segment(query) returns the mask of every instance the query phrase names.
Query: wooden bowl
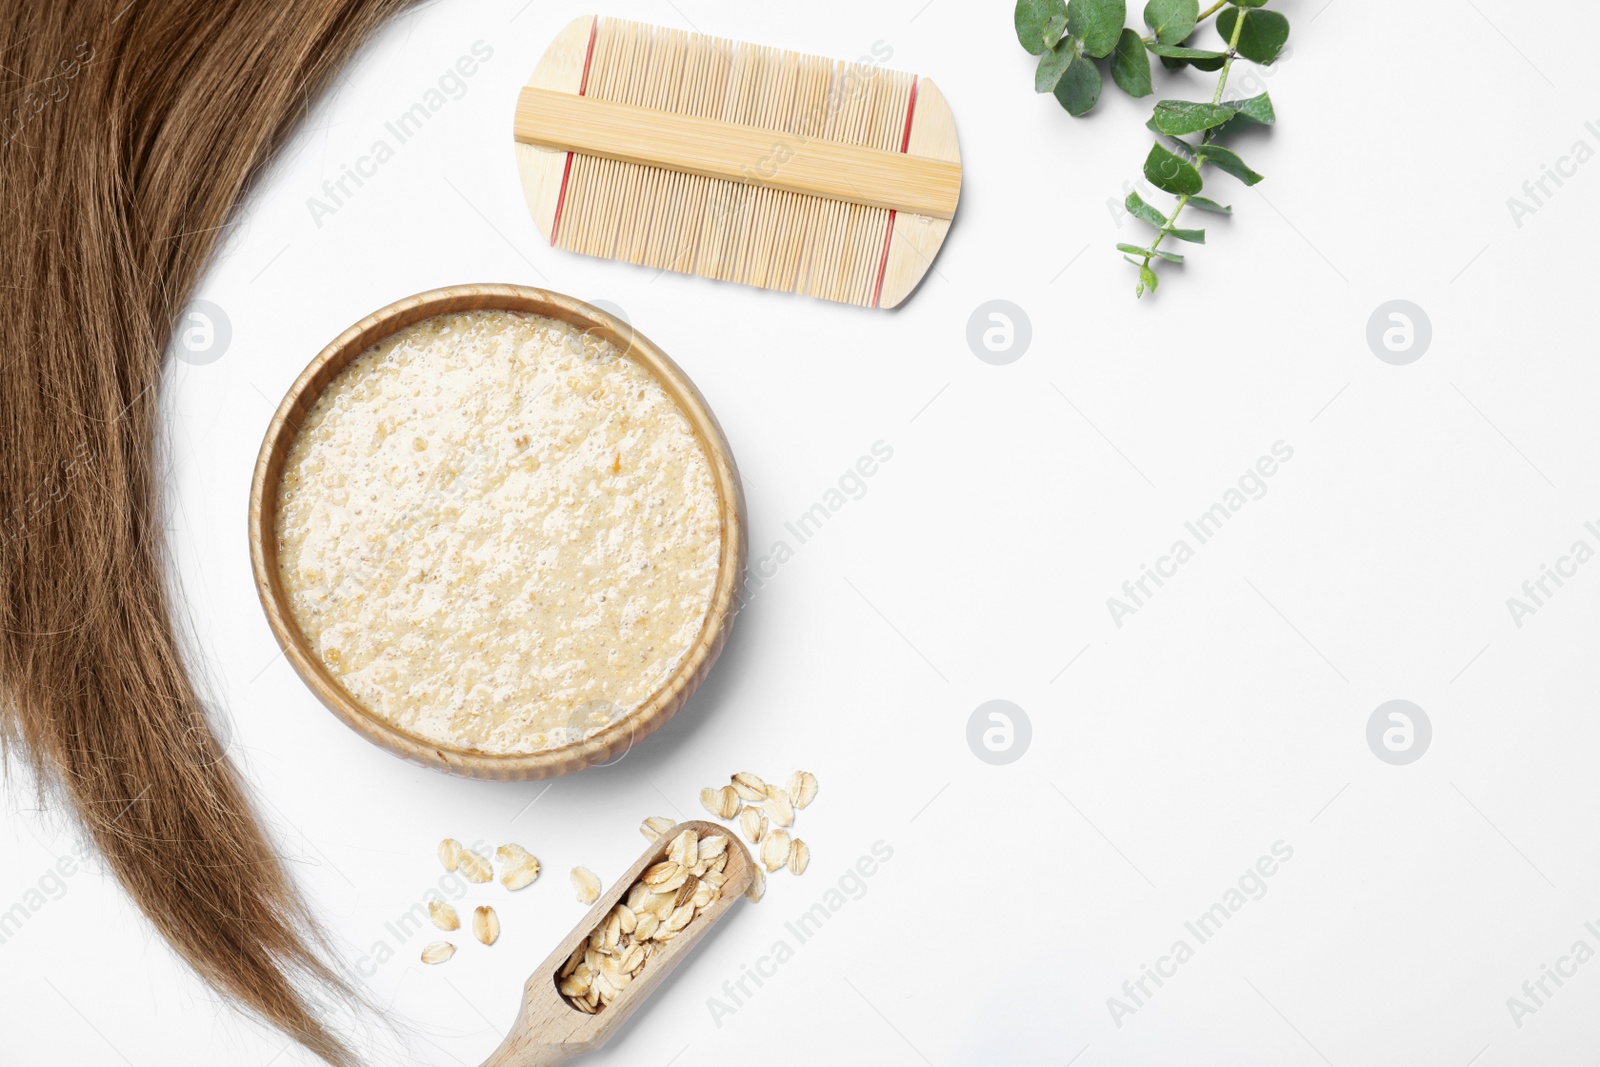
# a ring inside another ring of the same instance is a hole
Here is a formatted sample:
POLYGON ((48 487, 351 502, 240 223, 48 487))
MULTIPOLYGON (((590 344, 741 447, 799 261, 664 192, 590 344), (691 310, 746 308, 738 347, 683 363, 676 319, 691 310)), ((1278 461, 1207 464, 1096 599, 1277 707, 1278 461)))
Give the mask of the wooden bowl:
POLYGON ((552 777, 614 761, 672 717, 700 685, 723 648, 735 616, 747 555, 745 504, 737 468, 722 430, 695 386, 670 358, 627 324, 586 303, 554 292, 513 285, 477 284, 432 290, 394 303, 357 322, 321 351, 290 388, 267 430, 255 468, 250 504, 249 533, 256 587, 273 634, 297 672, 323 704, 356 732, 391 752, 417 764, 466 777, 495 780, 525 780, 552 777), (356 357, 399 330, 436 315, 486 309, 530 312, 563 321, 608 340, 655 376, 687 416, 710 459, 721 507, 721 560, 708 614, 700 633, 672 676, 631 714, 581 742, 532 754, 499 755, 449 747, 402 729, 377 716, 352 697, 312 649, 292 613, 280 573, 276 523, 279 488, 288 453, 301 422, 327 385, 356 357))

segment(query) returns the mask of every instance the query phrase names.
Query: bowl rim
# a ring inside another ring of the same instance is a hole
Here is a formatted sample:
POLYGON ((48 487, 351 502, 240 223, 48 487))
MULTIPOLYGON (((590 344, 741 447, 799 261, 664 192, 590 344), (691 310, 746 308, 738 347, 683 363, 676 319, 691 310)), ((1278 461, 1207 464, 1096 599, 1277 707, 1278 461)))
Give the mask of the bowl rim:
POLYGON ((590 304, 553 291, 514 284, 484 283, 435 288, 394 302, 359 320, 321 350, 290 386, 266 430, 255 464, 249 506, 249 539, 256 590, 274 637, 300 678, 326 708, 365 739, 413 763, 465 777, 492 780, 526 780, 553 777, 616 761, 675 715, 704 680, 725 645, 740 603, 748 548, 745 502, 737 467, 723 431, 697 388, 673 360, 630 324, 590 304), (670 677, 630 714, 583 741, 538 753, 498 755, 444 745, 389 723, 354 699, 312 649, 291 610, 280 571, 276 519, 283 467, 305 414, 345 367, 374 344, 411 325, 439 315, 474 310, 506 310, 536 313, 571 324, 608 340, 653 374, 684 411, 710 460, 721 509, 720 563, 709 609, 700 633, 670 677))

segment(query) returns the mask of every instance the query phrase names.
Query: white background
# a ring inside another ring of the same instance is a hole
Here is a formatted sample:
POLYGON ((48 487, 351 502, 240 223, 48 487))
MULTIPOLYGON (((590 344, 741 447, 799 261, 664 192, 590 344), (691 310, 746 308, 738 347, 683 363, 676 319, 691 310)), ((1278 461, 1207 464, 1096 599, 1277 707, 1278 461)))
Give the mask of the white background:
MULTIPOLYGON (((1600 727, 1594 714, 1600 561, 1587 566, 1518 629, 1505 603, 1598 520, 1591 244, 1600 162, 1585 167, 1518 228, 1506 201, 1581 138, 1600 149, 1600 88, 1580 2, 1281 0, 1296 34, 1269 80, 1281 126, 1241 148, 1268 180, 1256 190, 1209 179, 1238 209, 1144 302, 1112 245, 1143 236, 1108 210, 1143 161, 1149 104, 1108 92, 1094 117, 1076 122, 1031 87, 1032 67, 999 0, 821 0, 801 6, 617 0, 608 13, 848 59, 887 43, 894 66, 936 79, 960 125, 966 182, 958 221, 928 281, 900 313, 870 312, 587 259, 543 247, 520 199, 509 132, 515 94, 553 34, 586 8, 568 3, 444 0, 393 23, 347 71, 252 197, 200 292, 231 318, 232 347, 209 367, 174 363, 169 379, 171 528, 185 608, 233 745, 315 906, 355 962, 438 881, 437 840, 521 841, 545 861, 545 878, 518 896, 479 886, 457 907, 496 903, 505 935, 435 968, 417 962, 426 932, 402 941, 369 986, 412 1033, 408 1063, 477 1064, 500 1040, 530 969, 581 915, 565 876, 578 863, 613 879, 640 850, 642 816, 698 816, 697 790, 743 768, 774 778, 810 768, 823 791, 798 824, 815 857, 805 877, 775 876, 766 902, 739 910, 595 1062, 661 1067, 670 1062, 1135 1065, 1575 1065, 1592 1061, 1600 962, 1589 963, 1517 1027, 1506 1001, 1600 922, 1600 727), (895 456, 753 600, 707 686, 670 726, 615 766, 544 784, 475 783, 412 768, 358 738, 321 708, 278 654, 253 593, 244 523, 252 463, 273 408, 306 361, 350 323, 395 298, 472 280, 529 283, 617 305, 694 377, 720 418, 743 470, 757 558, 880 439, 895 456), (1268 487, 1120 629, 1105 604, 1279 440, 1295 449, 1268 487), (480 38, 494 50, 467 89, 320 227, 306 204, 480 38), (1107 1007, 1255 862, 1281 840, 1294 852, 1254 899, 1119 1028, 1107 1007), (879 840, 894 857, 737 1012, 716 1022, 707 1005, 879 840), (1433 721, 1432 748, 1410 767, 1381 763, 1364 737, 1373 708, 1396 697, 1416 701, 1433 721), (1433 346, 1410 367, 1381 363, 1365 341, 1368 316, 1390 299, 1415 301, 1433 321, 1433 346), (1032 347, 1008 367, 980 362, 965 341, 968 316, 989 299, 1012 300, 1032 318, 1032 347), (1009 767, 981 763, 965 742, 972 709, 1002 697, 1031 716, 1032 747, 1009 767)), ((174 960, 112 884, 93 869, 74 876, 0 948, 5 1064, 284 1065, 309 1058, 222 1007, 174 960)), ((24 900, 73 839, 14 779, 0 849, 0 909, 24 900)), ((1209 94, 1212 78, 1167 77, 1163 96, 1209 94)))

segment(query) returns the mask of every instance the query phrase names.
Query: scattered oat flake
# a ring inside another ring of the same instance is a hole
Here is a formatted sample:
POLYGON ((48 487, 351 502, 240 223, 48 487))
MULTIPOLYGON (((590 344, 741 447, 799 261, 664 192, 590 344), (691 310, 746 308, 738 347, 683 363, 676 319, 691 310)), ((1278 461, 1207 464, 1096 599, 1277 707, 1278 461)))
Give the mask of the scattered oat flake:
POLYGON ((781 827, 788 827, 793 825, 794 819, 794 810, 786 793, 779 791, 762 802, 761 808, 770 816, 772 821, 781 827))
POLYGON ((515 843, 508 843, 497 847, 494 858, 503 863, 523 858, 532 858, 531 854, 522 845, 515 843))
POLYGON ((458 915, 452 905, 442 900, 431 900, 428 904, 430 919, 437 928, 444 931, 456 931, 460 926, 458 915))
POLYGON ((579 902, 586 905, 592 904, 598 899, 601 889, 599 877, 585 867, 574 867, 571 872, 570 878, 579 902))
POLYGON ((458 869, 461 844, 455 839, 448 838, 441 841, 437 850, 438 858, 446 870, 454 872, 458 869))
POLYGON ((749 772, 740 772, 732 777, 731 785, 742 799, 750 802, 759 803, 767 797, 765 784, 761 778, 749 772))
POLYGON ((721 802, 719 789, 711 787, 702 788, 699 795, 700 802, 707 812, 714 817, 720 817, 721 802))
POLYGON ((744 807, 740 815, 740 823, 742 832, 747 841, 753 844, 759 843, 766 832, 766 817, 760 809, 754 806, 744 807))
POLYGON ((672 819, 661 817, 651 817, 644 820, 640 827, 641 832, 648 840, 654 840, 676 825, 672 819))
POLYGON ((453 944, 446 942, 435 942, 425 947, 421 955, 421 961, 426 964, 440 964, 452 958, 456 950, 453 944))
POLYGON ((503 864, 500 879, 501 883, 509 890, 515 891, 526 887, 538 878, 540 871, 539 860, 521 846, 516 844, 506 844, 497 849, 496 856, 503 864))
POLYGON ((810 772, 796 771, 788 781, 788 794, 793 807, 798 810, 806 808, 816 797, 818 790, 818 782, 816 776, 810 772))
POLYGON ((458 869, 466 877, 469 882, 482 883, 490 881, 492 877, 492 867, 489 860, 474 850, 462 848, 458 854, 458 869))
POLYGON ((791 845, 787 863, 790 870, 796 876, 803 874, 810 862, 810 852, 809 847, 802 839, 794 838, 791 845))
POLYGON ((771 831, 761 842, 760 853, 761 862, 768 872, 773 872, 787 864, 790 852, 790 837, 786 831, 780 829, 771 831))
POLYGON ((742 803, 742 799, 735 788, 730 785, 718 789, 718 817, 726 820, 730 820, 738 816, 742 803))
POLYGON ((480 906, 475 909, 473 916, 473 932, 478 941, 487 946, 495 944, 500 934, 500 923, 494 908, 487 906, 480 906))
POLYGON ((744 893, 751 902, 759 902, 764 896, 767 881, 766 873, 761 866, 752 866, 752 880, 744 893))

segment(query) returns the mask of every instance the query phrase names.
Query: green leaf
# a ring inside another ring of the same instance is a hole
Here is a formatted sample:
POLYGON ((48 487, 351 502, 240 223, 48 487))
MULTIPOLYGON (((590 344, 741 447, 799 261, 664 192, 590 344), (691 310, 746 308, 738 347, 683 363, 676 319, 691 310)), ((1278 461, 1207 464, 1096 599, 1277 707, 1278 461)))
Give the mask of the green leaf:
POLYGON ((1037 67, 1035 83, 1036 92, 1043 93, 1053 92, 1076 55, 1075 44, 1068 40, 1046 51, 1041 58, 1037 67))
POLYGON ((1158 43, 1165 45, 1176 45, 1188 38, 1193 31, 1198 17, 1198 0, 1149 0, 1144 10, 1143 19, 1153 32, 1158 43))
POLYGON ((1229 0, 1230 3, 1237 7, 1246 8, 1257 8, 1265 6, 1268 0, 1229 0))
POLYGON ((1177 150, 1180 155, 1193 161, 1197 157, 1197 152, 1194 146, 1181 138, 1169 136, 1165 138, 1169 145, 1177 150))
POLYGON ((1145 97, 1153 92, 1150 60, 1140 36, 1133 29, 1124 29, 1110 60, 1110 69, 1113 80, 1123 91, 1134 97, 1145 97))
POLYGON ((1231 7, 1219 12, 1216 27, 1226 40, 1232 40, 1236 22, 1242 17, 1245 23, 1239 34, 1237 50, 1240 55, 1257 63, 1270 64, 1276 59, 1286 43, 1290 33, 1290 26, 1287 18, 1279 12, 1261 10, 1241 11, 1231 7))
POLYGON ((1051 48, 1055 47, 1066 33, 1067 29, 1067 20, 1064 14, 1051 15, 1045 26, 1043 33, 1043 39, 1046 46, 1051 48))
POLYGON ((1264 92, 1257 96, 1244 99, 1227 101, 1226 105, 1236 111, 1240 117, 1261 125, 1273 125, 1275 121, 1275 110, 1268 94, 1264 92))
POLYGON ((1202 59, 1216 59, 1221 60, 1226 58, 1226 53, 1210 50, 1192 48, 1188 47, 1159 44, 1150 46, 1149 50, 1159 56, 1189 60, 1202 59))
POLYGON ((1126 20, 1125 0, 1068 0, 1067 12, 1069 32, 1081 40, 1084 53, 1095 58, 1103 58, 1109 55, 1116 47, 1126 20))
POLYGON ((1204 131, 1227 122, 1236 113, 1232 107, 1206 103, 1171 100, 1165 100, 1158 103, 1154 110, 1153 121, 1160 132, 1174 136, 1179 136, 1204 131))
POLYGON ((1174 148, 1187 157, 1193 158, 1197 152, 1194 146, 1178 137, 1163 135, 1155 120, 1154 116, 1146 122, 1146 128, 1152 132, 1162 136, 1174 148))
POLYGON ((1212 50, 1191 48, 1184 46, 1158 45, 1149 45, 1149 50, 1160 57, 1163 65, 1170 70, 1177 70, 1190 65, 1201 71, 1215 71, 1221 68, 1227 57, 1226 53, 1212 50))
POLYGON ((1140 275, 1141 283, 1146 290, 1153 292, 1157 289, 1159 283, 1159 279, 1155 272, 1147 265, 1140 265, 1140 275))
POLYGON ((1271 100, 1265 92, 1257 96, 1246 99, 1226 101, 1226 106, 1236 109, 1235 117, 1216 129, 1212 135, 1214 140, 1220 140, 1233 134, 1243 127, 1261 125, 1274 125, 1276 118, 1271 100))
POLYGON ((1200 192, 1203 187, 1203 181, 1197 167, 1158 144, 1153 146, 1144 166, 1144 174, 1151 184, 1164 191, 1176 195, 1193 195, 1200 192))
POLYGON ((1103 80, 1097 64, 1086 56, 1076 54, 1054 89, 1054 94, 1059 103, 1074 117, 1081 116, 1094 108, 1102 92, 1103 80))
POLYGON ((1161 231, 1167 235, 1186 242, 1200 244, 1205 244, 1205 230, 1169 228, 1161 231))
POLYGON ((1193 196, 1188 200, 1188 205, 1202 211, 1223 215, 1232 215, 1232 207, 1223 205, 1204 197, 1193 196))
POLYGON ((1137 192, 1130 192, 1125 202, 1126 208, 1130 214, 1158 228, 1165 228, 1168 223, 1168 219, 1160 210, 1145 202, 1137 192))
POLYGON ((1207 144, 1200 149, 1201 161, 1210 163, 1227 173, 1239 179, 1249 187, 1263 180, 1264 176, 1250 169, 1237 154, 1226 148, 1213 144, 1207 144))
MULTIPOLYGON (((1117 249, 1122 252, 1135 254, 1146 258, 1157 257, 1175 263, 1184 263, 1184 257, 1180 254, 1168 252, 1160 249, 1148 249, 1129 244, 1118 244, 1117 249)), ((1128 261, 1138 266, 1143 266, 1130 258, 1128 261)))
POLYGON ((1020 43, 1031 54, 1040 55, 1052 46, 1044 41, 1045 27, 1054 16, 1065 18, 1066 10, 1064 0, 1017 0, 1014 15, 1015 30, 1020 43))

